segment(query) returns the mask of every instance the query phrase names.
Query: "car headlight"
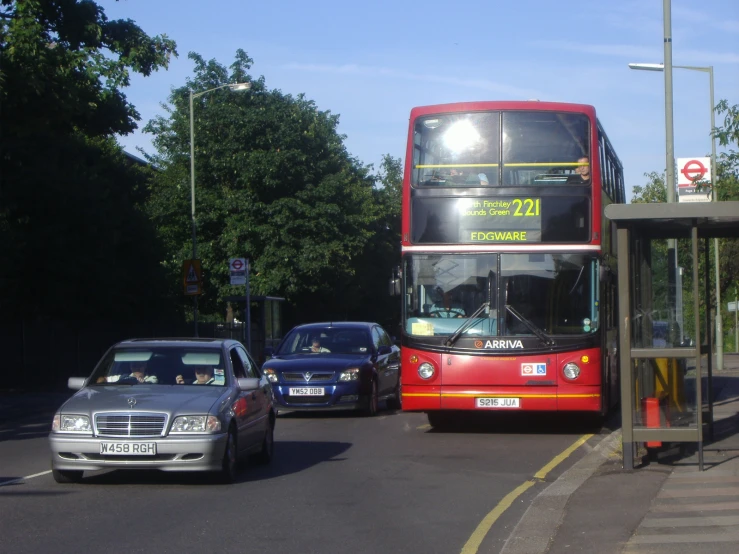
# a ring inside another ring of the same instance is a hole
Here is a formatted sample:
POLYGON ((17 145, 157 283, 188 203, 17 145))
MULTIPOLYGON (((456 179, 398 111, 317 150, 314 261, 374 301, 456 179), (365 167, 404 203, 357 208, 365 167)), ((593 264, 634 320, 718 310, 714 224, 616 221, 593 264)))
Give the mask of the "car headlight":
POLYGON ((221 431, 221 423, 217 416, 178 416, 173 422, 170 433, 215 433, 221 431))
POLYGON ((339 377, 339 381, 355 381, 359 379, 360 372, 358 368, 352 368, 345 370, 341 373, 339 377))
POLYGON ((427 380, 434 376, 435 370, 434 366, 430 363, 426 362, 421 364, 418 368, 418 373, 421 378, 427 380))
POLYGON ((564 366, 563 370, 564 376, 568 379, 573 380, 579 377, 581 371, 578 365, 574 363, 569 363, 564 366))
POLYGON ((52 431, 63 432, 90 433, 92 430, 89 417, 81 415, 69 415, 55 414, 52 424, 52 431))
POLYGON ((265 369, 264 372, 268 380, 272 383, 277 383, 279 379, 276 373, 273 369, 265 369))

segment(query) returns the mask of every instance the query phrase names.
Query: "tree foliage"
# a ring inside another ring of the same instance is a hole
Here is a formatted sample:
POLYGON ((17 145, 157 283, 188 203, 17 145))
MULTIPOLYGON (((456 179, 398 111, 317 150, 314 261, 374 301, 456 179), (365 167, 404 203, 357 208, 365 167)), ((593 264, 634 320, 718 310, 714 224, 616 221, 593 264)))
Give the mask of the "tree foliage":
POLYGON ((10 318, 41 316, 135 318, 161 310, 166 291, 159 263, 161 254, 152 239, 153 229, 141 208, 146 198, 148 169, 130 161, 117 144, 113 135, 132 132, 139 117, 122 92, 132 71, 146 75, 167 65, 170 55, 176 54, 174 43, 165 37, 149 37, 130 20, 109 21, 100 7, 92 1, 56 0, 0 0, 0 254, 3 260, 3 316, 10 318))
POLYGON ((168 114, 150 121, 145 130, 152 133, 157 154, 149 159, 161 169, 153 184, 149 211, 170 254, 166 264, 173 278, 178 274, 182 261, 192 256, 191 222, 190 123, 189 99, 193 91, 197 257, 202 260, 206 280, 200 308, 210 314, 223 313, 226 297, 243 293, 243 288, 229 285, 228 258, 245 256, 250 258, 252 271, 250 282, 252 295, 285 296, 295 307, 297 320, 352 318, 361 313, 363 293, 358 272, 372 262, 365 261, 372 247, 385 254, 390 240, 382 233, 390 209, 389 191, 375 189, 371 168, 362 165, 349 155, 337 130, 339 116, 318 109, 312 100, 268 89, 263 78, 255 79, 248 73, 253 60, 241 49, 229 69, 195 53, 188 54, 195 64, 194 77, 184 86, 174 89, 169 99, 168 114), (251 90, 238 92, 225 85, 249 81, 251 90))

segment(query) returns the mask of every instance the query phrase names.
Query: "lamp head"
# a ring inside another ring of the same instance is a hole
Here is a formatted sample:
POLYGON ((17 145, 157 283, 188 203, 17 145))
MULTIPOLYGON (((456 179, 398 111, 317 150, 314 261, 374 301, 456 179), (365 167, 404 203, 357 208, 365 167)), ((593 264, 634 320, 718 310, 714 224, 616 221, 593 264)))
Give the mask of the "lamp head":
POLYGON ((664 64, 658 63, 660 64, 654 63, 629 63, 628 65, 630 69, 640 70, 655 71, 664 71, 664 64))

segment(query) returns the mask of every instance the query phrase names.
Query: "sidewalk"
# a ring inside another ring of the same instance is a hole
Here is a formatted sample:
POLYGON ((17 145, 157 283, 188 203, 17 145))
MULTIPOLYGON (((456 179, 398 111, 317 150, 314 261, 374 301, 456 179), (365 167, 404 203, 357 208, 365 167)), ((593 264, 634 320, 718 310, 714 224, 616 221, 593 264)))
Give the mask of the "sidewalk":
POLYGON ((9 390, 0 389, 0 427, 8 423, 24 420, 25 423, 37 422, 43 419, 47 419, 50 427, 52 418, 58 407, 74 394, 73 390, 48 392, 26 391, 13 389, 9 390))
POLYGON ((521 554, 608 553, 641 554, 722 553, 739 551, 739 354, 724 354, 724 370, 714 372, 714 386, 719 389, 714 400, 714 440, 709 442, 707 429, 704 435, 704 471, 699 471, 697 444, 685 443, 630 471, 622 469, 621 430, 614 431, 588 454, 537 496, 501 550, 502 554, 521 554))

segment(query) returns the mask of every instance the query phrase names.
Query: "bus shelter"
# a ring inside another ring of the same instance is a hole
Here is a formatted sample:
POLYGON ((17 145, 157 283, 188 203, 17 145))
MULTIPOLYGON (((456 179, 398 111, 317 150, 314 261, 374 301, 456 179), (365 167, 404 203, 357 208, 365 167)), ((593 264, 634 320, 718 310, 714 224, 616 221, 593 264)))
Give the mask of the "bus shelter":
POLYGON ((236 333, 229 338, 237 338, 242 341, 257 362, 261 365, 265 360, 264 352, 267 347, 277 347, 283 338, 283 308, 286 298, 279 297, 250 295, 249 300, 250 307, 247 319, 245 307, 247 300, 247 296, 226 296, 225 300, 236 303, 240 303, 244 308, 244 317, 247 321, 229 325, 229 330, 236 333))
POLYGON ((642 443, 648 448, 658 448, 664 443, 694 442, 698 445, 699 468, 703 470, 703 427, 713 436, 712 335, 712 281, 710 277, 714 261, 710 255, 709 238, 739 238, 739 202, 713 202, 708 203, 612 204, 605 209, 606 216, 616 225, 618 265, 618 300, 623 462, 624 469, 634 469, 635 444, 642 443))

